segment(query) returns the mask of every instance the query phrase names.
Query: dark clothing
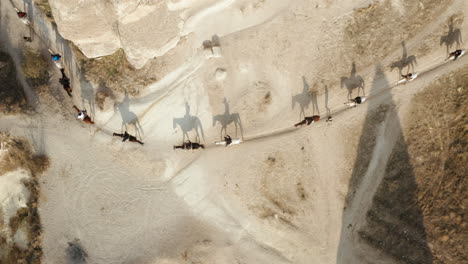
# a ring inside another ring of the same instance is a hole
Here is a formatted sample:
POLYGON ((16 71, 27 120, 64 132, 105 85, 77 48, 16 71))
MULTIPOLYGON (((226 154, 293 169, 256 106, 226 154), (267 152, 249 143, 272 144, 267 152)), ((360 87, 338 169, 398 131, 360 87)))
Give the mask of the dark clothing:
POLYGON ((402 77, 406 79, 410 79, 412 77, 412 73, 410 73, 406 75, 401 75, 402 77))
POLYGON ((224 137, 226 143, 225 146, 227 146, 232 143, 232 138, 228 135, 224 137))
POLYGON ((70 82, 68 78, 66 77, 64 78, 59 79, 60 84, 65 88, 70 88, 70 82))
POLYGON ((305 124, 309 125, 313 122, 316 122, 320 120, 320 116, 316 115, 308 117, 303 118, 305 119, 304 120, 294 125, 296 127, 301 126, 305 124))
POLYGON ((138 140, 137 139, 137 138, 127 133, 127 131, 125 131, 124 134, 113 133, 113 136, 118 136, 123 138, 122 142, 126 142, 124 141, 129 140, 131 142, 137 142, 141 144, 142 146, 144 143, 138 140))
POLYGON ((70 79, 65 75, 64 70, 65 69, 60 69, 60 70, 62 74, 62 78, 59 79, 60 84, 61 84, 70 97, 73 95, 71 93, 72 91, 70 84, 70 79))
POLYGON ((458 49, 460 50, 457 50, 454 52, 450 54, 450 55, 454 56, 454 60, 455 60, 461 55, 462 51, 463 50, 458 49))
POLYGON ((354 100, 354 102, 358 103, 356 104, 361 104, 362 102, 362 98, 360 97, 356 97, 354 100))

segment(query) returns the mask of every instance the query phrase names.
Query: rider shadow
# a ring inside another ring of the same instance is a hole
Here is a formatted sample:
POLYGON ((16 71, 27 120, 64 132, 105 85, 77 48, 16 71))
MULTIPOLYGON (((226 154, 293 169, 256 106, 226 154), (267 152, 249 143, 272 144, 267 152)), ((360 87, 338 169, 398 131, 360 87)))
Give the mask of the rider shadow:
POLYGON ((364 96, 365 92, 364 88, 365 84, 364 80, 361 75, 356 75, 356 66, 354 62, 352 64, 351 74, 350 72, 350 77, 341 77, 341 83, 340 88, 346 87, 348 91, 348 99, 352 99, 352 91, 357 88, 357 95, 359 96, 360 95, 360 91, 361 89, 364 96))
POLYGON ((185 103, 185 108, 186 112, 184 116, 180 118, 173 118, 173 128, 175 129, 178 125, 181 129, 183 133, 183 142, 187 141, 185 139, 190 140, 189 133, 190 131, 194 130, 196 134, 195 142, 199 142, 200 140, 200 133, 204 141, 204 133, 202 125, 200 120, 198 117, 190 115, 190 107, 186 101, 185 103))
POLYGON ((407 67, 407 71, 406 73, 407 75, 410 71, 414 73, 414 65, 417 64, 416 56, 412 55, 408 56, 407 50, 404 40, 402 43, 402 47, 403 51, 402 58, 397 61, 391 63, 390 66, 392 72, 394 68, 398 68, 399 72, 399 77, 402 76, 402 72, 405 67, 407 67))
POLYGON ((239 136, 238 135, 238 129, 240 132, 241 138, 243 138, 243 129, 240 117, 241 116, 237 113, 230 113, 229 107, 229 103, 225 97, 223 103, 225 107, 225 110, 223 114, 215 115, 213 117, 213 125, 214 127, 218 121, 221 125, 220 136, 221 140, 223 137, 223 129, 224 131, 224 136, 227 135, 227 127, 232 123, 234 123, 235 127, 235 137, 239 136))
POLYGON ((448 25, 449 29, 449 30, 446 35, 444 35, 440 37, 440 45, 441 47, 443 43, 444 44, 446 45, 446 53, 449 54, 450 52, 451 47, 456 43, 455 47, 456 49, 460 49, 461 43, 463 42, 461 32, 459 28, 454 29, 453 18, 451 18, 448 25))
POLYGON ((134 112, 130 111, 130 100, 127 92, 125 92, 125 96, 122 102, 114 104, 114 109, 116 109, 117 108, 121 116, 122 120, 121 128, 121 132, 128 131, 129 131, 128 127, 133 125, 135 132, 135 137, 140 138, 143 133, 144 135, 144 132, 137 116, 134 112))
POLYGON ((305 109, 307 109, 311 103, 312 101, 312 95, 310 91, 310 87, 306 80, 304 76, 302 77, 303 81, 303 89, 301 93, 296 95, 292 96, 292 109, 294 110, 296 103, 299 105, 300 109, 300 115, 299 119, 303 119, 305 116, 305 109))

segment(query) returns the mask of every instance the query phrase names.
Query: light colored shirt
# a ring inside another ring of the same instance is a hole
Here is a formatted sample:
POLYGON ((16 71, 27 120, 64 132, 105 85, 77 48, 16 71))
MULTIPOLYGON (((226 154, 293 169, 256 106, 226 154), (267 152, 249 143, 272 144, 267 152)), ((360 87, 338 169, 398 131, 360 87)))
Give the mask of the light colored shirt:
POLYGON ((78 119, 83 120, 84 120, 84 119, 86 116, 86 110, 82 110, 84 111, 80 111, 77 116, 78 119))

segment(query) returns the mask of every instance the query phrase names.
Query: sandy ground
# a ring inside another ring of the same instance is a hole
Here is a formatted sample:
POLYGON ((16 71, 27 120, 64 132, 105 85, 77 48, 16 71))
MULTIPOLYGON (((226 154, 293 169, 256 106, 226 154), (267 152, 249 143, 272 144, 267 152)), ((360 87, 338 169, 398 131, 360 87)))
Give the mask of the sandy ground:
MULTIPOLYGON (((79 32, 91 36, 105 32, 113 37, 94 38, 84 47, 84 37, 77 36, 76 44, 88 55, 102 56, 123 47, 130 61, 140 68, 154 58, 171 61, 156 73, 159 78, 134 98, 122 94, 103 112, 94 105, 96 86, 83 79, 67 43, 52 25, 26 0, 36 31, 45 42, 36 41, 31 44, 47 53, 47 46, 64 54, 65 66, 73 82, 74 94, 72 101, 57 86, 58 70, 51 65, 51 90, 55 95, 41 100, 25 85, 29 101, 37 108, 37 114, 30 116, 10 116, 0 118, 0 130, 30 139, 38 153, 48 154, 52 166, 41 179, 42 197, 40 211, 43 227, 44 263, 79 263, 80 259, 69 253, 69 242, 76 241, 87 254, 86 263, 361 263, 360 256, 353 251, 353 241, 343 226, 362 218, 381 177, 373 177, 385 164, 395 142, 395 122, 404 118, 412 96, 441 75, 466 66, 468 57, 445 64, 446 50, 436 39, 428 54, 418 57, 416 71, 422 73, 415 82, 389 89, 397 79, 397 73, 385 66, 402 56, 401 44, 397 44, 380 60, 356 65, 357 73, 364 80, 366 92, 370 95, 369 103, 353 109, 345 109, 348 90, 339 88, 340 77, 354 75, 348 56, 342 60, 333 51, 347 45, 340 42, 345 27, 356 8, 366 7, 369 1, 317 1, 316 6, 307 1, 258 1, 247 8, 245 17, 228 16, 245 1, 207 1, 199 6, 188 0, 166 4, 162 12, 170 15, 167 21, 175 30, 165 27, 164 38, 158 38, 156 29, 148 39, 131 34, 146 34, 144 23, 156 23, 123 10, 114 17, 126 26, 116 40, 116 34, 105 28, 79 32), (378 128, 378 152, 355 195, 348 214, 343 215, 349 180, 356 156, 357 145, 366 113, 390 101, 396 106, 395 113, 378 128), (244 138, 245 144, 221 148, 213 144, 224 132, 219 122, 223 117, 233 121, 225 125, 229 134, 244 138), (299 130, 292 127, 305 115, 321 114, 323 120, 328 111, 334 114, 333 123, 320 122, 299 130), (208 147, 204 150, 191 152, 173 151, 172 146, 187 138, 198 139, 208 147), (216 33, 220 36, 221 58, 208 57, 201 43, 216 33), (110 135, 125 128, 142 138, 146 145, 123 143, 110 135), (72 104, 88 109, 97 125, 91 127, 74 119, 72 104), (170 48, 166 46, 173 37, 187 40, 170 48), (382 73, 375 75, 377 65, 382 65, 382 73), (175 26, 181 18, 185 22, 183 27, 175 26), (233 22, 221 30, 219 24, 233 22)), ((10 2, 0 2, 1 21, 1 38, 5 49, 14 54, 22 47, 21 36, 28 31, 16 18, 10 2)), ((444 35, 447 18, 455 13, 468 11, 463 0, 453 2, 420 31, 404 41, 410 55, 424 38, 444 35)), ((65 1, 51 1, 59 28, 68 39, 77 31, 72 20, 62 22, 64 14, 81 8, 64 6, 65 1)), ((161 9, 158 4, 144 12, 144 17, 157 17, 161 9)), ((462 39, 468 39, 466 23, 461 25, 462 39)), ((400 1, 392 1, 392 8, 401 11, 400 1)))

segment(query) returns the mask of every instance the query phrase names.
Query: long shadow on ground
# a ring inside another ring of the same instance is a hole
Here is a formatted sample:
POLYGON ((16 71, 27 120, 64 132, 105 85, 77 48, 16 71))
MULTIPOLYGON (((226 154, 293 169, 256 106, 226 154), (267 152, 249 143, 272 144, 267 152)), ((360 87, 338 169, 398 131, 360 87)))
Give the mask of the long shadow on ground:
MULTIPOLYGON (((417 202, 417 187, 412 166, 409 160, 408 149, 392 96, 388 91, 380 97, 385 99, 384 103, 369 100, 368 105, 368 110, 359 141, 356 159, 349 184, 349 188, 346 197, 342 221, 342 227, 337 257, 337 263, 376 263, 377 259, 386 259, 396 263, 432 263, 433 258, 427 242, 426 233, 423 223, 422 211, 417 202)), ((390 86, 379 64, 376 69, 371 91, 383 85, 390 86)))

